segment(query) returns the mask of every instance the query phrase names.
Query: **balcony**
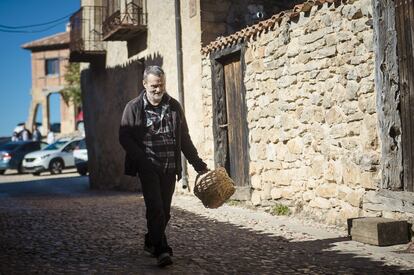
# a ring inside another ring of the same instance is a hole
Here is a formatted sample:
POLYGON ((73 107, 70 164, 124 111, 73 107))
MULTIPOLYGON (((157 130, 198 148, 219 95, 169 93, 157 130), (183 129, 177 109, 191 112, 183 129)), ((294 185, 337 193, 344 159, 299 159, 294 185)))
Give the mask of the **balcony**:
POLYGON ((130 0, 126 3, 115 1, 115 5, 107 6, 107 16, 103 23, 103 40, 108 41, 127 41, 139 34, 147 30, 147 15, 148 14, 144 13, 143 2, 142 0, 130 0))
POLYGON ((105 43, 102 39, 102 22, 104 7, 98 6, 85 6, 71 16, 70 21, 70 42, 69 46, 70 50, 70 55, 69 62, 91 62, 97 59, 105 56, 106 51, 106 47, 105 43))

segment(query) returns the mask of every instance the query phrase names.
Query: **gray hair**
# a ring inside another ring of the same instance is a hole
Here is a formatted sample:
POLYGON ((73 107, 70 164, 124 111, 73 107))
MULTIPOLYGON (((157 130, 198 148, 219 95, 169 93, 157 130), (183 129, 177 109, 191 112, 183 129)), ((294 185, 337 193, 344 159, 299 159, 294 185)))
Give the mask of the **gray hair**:
POLYGON ((147 66, 144 71, 143 76, 143 80, 146 81, 148 77, 149 74, 154 75, 160 77, 164 77, 165 75, 164 71, 163 70, 160 66, 154 65, 152 66, 147 66))

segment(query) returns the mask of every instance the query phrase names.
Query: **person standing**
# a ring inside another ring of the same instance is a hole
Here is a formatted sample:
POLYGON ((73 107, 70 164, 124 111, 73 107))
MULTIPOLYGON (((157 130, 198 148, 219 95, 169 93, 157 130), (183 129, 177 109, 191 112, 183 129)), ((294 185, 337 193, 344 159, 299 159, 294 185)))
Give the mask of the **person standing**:
POLYGON ((47 143, 50 144, 54 143, 55 141, 55 137, 54 132, 50 131, 49 132, 47 135, 47 143))
POLYGON ((42 137, 40 132, 36 123, 33 126, 32 136, 32 140, 35 141, 41 141, 41 139, 42 137))
POLYGON ((24 141, 29 141, 31 139, 31 135, 30 131, 26 128, 25 124, 23 124, 23 129, 20 134, 20 139, 24 141))
POLYGON ((13 142, 15 142, 19 141, 18 133, 15 131, 14 130, 11 138, 12 143, 13 142))
POLYGON ((171 200, 174 192, 176 179, 180 180, 182 171, 181 162, 181 151, 198 174, 202 174, 208 171, 207 165, 200 157, 191 139, 183 110, 179 102, 168 94, 165 89, 165 74, 160 66, 149 66, 144 70, 143 79, 144 91, 137 97, 126 104, 123 114, 119 131, 119 140, 126 153, 125 160, 125 174, 132 176, 138 175, 141 181, 143 195, 146 207, 147 231, 145 237, 144 250, 157 258, 157 264, 161 267, 172 264, 172 248, 168 245, 165 230, 170 217, 171 200))

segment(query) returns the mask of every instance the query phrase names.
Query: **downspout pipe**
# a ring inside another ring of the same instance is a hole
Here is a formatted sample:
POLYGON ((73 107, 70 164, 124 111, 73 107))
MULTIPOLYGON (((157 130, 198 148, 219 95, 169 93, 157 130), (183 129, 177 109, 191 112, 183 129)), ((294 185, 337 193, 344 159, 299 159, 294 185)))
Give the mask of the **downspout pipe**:
MULTIPOLYGON (((181 12, 180 4, 180 0, 175 0, 175 16, 176 38, 176 48, 177 70, 177 79, 178 89, 179 101, 184 111, 185 111, 184 91, 183 78, 183 65, 182 42, 182 38, 181 19, 180 10, 181 12)), ((182 153, 181 161, 182 167, 182 186, 185 190, 189 188, 188 181, 188 176, 187 163, 186 159, 182 153)))

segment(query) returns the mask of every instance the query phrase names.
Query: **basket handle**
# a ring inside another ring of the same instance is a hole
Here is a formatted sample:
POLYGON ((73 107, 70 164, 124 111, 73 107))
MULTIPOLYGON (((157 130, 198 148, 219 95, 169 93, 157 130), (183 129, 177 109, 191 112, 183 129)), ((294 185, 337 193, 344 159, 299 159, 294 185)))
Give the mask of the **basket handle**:
POLYGON ((196 183, 200 177, 201 176, 205 174, 210 171, 211 171, 211 170, 207 168, 207 169, 197 174, 195 181, 196 183))
POLYGON ((197 174, 195 181, 196 182, 197 182, 199 178, 201 175, 202 174, 197 174))

